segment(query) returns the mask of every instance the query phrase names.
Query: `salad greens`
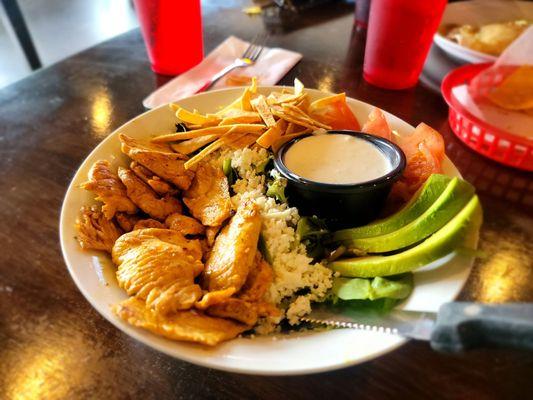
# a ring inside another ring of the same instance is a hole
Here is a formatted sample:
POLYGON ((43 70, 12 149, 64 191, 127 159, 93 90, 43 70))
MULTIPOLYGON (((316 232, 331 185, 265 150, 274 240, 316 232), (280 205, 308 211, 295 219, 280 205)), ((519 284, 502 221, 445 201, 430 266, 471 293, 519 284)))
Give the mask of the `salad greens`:
POLYGON ((270 264, 272 264, 273 260, 272 256, 268 250, 265 239, 262 233, 260 233, 258 243, 258 249, 265 260, 270 264))
POLYGON ((267 190, 266 195, 275 199, 276 201, 284 203, 288 201, 285 195, 285 188, 287 184, 286 180, 280 177, 276 177, 267 183, 267 190))
POLYGON ((314 259, 316 259, 324 257, 326 250, 321 240, 330 233, 324 221, 315 216, 310 217, 302 217, 298 222, 296 229, 296 233, 299 238, 300 242, 306 246, 307 254, 314 259))
POLYGON ((227 158, 223 160, 223 162, 222 166, 223 172, 227 178, 229 186, 231 187, 236 181, 238 177, 237 172, 232 168, 231 163, 231 158, 227 158))

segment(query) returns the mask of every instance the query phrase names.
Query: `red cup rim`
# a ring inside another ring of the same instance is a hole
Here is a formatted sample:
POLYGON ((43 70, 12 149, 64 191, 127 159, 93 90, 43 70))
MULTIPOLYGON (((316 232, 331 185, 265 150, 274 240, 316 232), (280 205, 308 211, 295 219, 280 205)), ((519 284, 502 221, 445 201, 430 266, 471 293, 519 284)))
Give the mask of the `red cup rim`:
POLYGON ((449 72, 444 78, 441 84, 441 91, 448 106, 466 117, 478 125, 493 132, 499 136, 512 142, 519 143, 525 146, 531 146, 533 142, 525 138, 511 133, 494 126, 474 115, 461 104, 452 97, 452 89, 457 86, 466 83, 480 72, 494 64, 492 63, 482 63, 480 64, 470 64, 459 67, 449 72))

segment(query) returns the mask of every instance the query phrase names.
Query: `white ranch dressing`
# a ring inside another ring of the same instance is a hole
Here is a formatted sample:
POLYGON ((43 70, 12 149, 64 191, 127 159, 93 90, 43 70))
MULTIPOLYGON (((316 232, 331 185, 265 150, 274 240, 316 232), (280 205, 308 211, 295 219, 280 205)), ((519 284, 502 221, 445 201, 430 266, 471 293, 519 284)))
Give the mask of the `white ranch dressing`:
POLYGON ((356 184, 372 180, 383 176, 392 171, 392 166, 390 161, 380 149, 369 141, 345 134, 323 134, 306 137, 293 144, 286 152, 283 160, 286 167, 295 174, 310 181, 333 184, 356 184))

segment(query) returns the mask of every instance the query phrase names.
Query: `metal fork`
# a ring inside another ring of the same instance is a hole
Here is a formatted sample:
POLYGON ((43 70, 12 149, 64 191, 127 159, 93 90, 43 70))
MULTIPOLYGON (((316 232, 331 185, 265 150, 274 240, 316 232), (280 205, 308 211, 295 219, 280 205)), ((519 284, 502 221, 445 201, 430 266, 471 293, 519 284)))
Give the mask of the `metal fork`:
POLYGON ((237 58, 230 64, 217 73, 195 93, 199 93, 207 90, 215 84, 219 80, 233 70, 237 68, 241 68, 250 66, 256 63, 260 56, 264 48, 264 45, 268 38, 268 34, 257 34, 250 44, 243 53, 241 57, 237 58))

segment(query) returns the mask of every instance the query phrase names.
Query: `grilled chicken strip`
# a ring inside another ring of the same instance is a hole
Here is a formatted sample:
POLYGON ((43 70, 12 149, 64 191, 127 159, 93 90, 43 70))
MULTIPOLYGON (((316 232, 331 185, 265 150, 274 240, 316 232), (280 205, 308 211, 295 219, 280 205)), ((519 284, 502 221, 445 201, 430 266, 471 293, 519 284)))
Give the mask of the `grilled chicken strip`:
POLYGON ((247 277, 247 278, 238 295, 240 299, 252 302, 256 302, 261 301, 264 297, 273 280, 273 270, 269 263, 262 258, 261 253, 257 251, 255 259, 247 277))
POLYGON ((133 228, 133 230, 144 229, 151 228, 166 229, 167 227, 166 225, 161 222, 154 219, 149 218, 147 219, 143 219, 138 221, 133 228))
POLYGON ((188 240, 178 232, 167 229, 150 229, 139 229, 123 235, 116 241, 112 251, 112 258, 117 267, 117 279, 120 287, 126 290, 128 296, 134 296, 146 302, 147 306, 162 315, 180 310, 189 309, 202 296, 202 289, 194 282, 194 278, 200 274, 203 269, 203 265, 201 261, 202 253, 199 241, 195 240, 188 240))
POLYGON ((129 232, 133 230, 136 223, 140 221, 142 219, 139 215, 135 214, 128 214, 120 212, 115 214, 115 218, 117 223, 124 232, 129 232))
POLYGON ((125 212, 131 214, 135 213, 137 209, 136 205, 127 197, 126 188, 119 179, 117 175, 111 171, 111 164, 106 160, 101 160, 94 163, 90 170, 88 176, 90 180, 80 185, 84 189, 94 192, 96 196, 95 199, 104 203, 102 210, 107 219, 112 219, 116 212, 125 212))
POLYGON ((252 326, 256 324, 258 317, 257 309, 254 304, 237 298, 229 298, 220 303, 213 305, 206 309, 207 314, 215 317, 230 318, 247 325, 252 326))
POLYGON ((220 226, 231 214, 231 205, 228 181, 221 168, 216 168, 207 163, 201 163, 197 170, 193 181, 189 189, 184 192, 183 200, 189 209, 192 215, 201 222, 205 226, 220 226))
POLYGON ((123 153, 127 155, 133 160, 147 168, 161 178, 173 184, 180 189, 184 190, 188 189, 194 176, 193 172, 185 169, 184 164, 188 157, 182 154, 174 152, 167 147, 155 144, 151 145, 145 144, 126 135, 120 133, 119 138, 122 144, 121 148, 123 153))
POLYGON ((111 253, 111 251, 115 242, 122 234, 120 230, 113 221, 106 218, 103 213, 95 209, 85 207, 81 207, 80 214, 76 222, 76 228, 78 232, 77 239, 81 247, 85 249, 103 250, 111 253))
POLYGON ((228 298, 221 302, 209 307, 205 310, 206 314, 216 317, 226 318, 230 318, 234 320, 253 327, 257 322, 258 318, 263 317, 269 317, 280 318, 282 314, 274 305, 266 302, 251 302, 236 298, 228 298))
POLYGON ((207 260, 202 278, 204 287, 210 292, 232 289, 237 293, 245 283, 255 258, 261 225, 261 220, 257 206, 250 202, 241 205, 228 224, 222 230, 217 237, 211 252, 207 260))
POLYGON ((221 318, 210 317, 196 310, 179 311, 166 316, 162 316, 145 306, 144 302, 136 298, 130 298, 113 307, 115 314, 132 325, 149 330, 154 333, 174 340, 195 342, 211 346, 217 345, 219 343, 234 338, 244 331, 250 329, 250 326, 239 323, 235 321, 221 318))
POLYGON ((195 219, 191 217, 176 213, 177 214, 172 214, 166 218, 165 223, 168 227, 170 229, 176 230, 180 232, 184 235, 202 235, 205 231, 205 227, 199 222, 195 219))
POLYGON ((118 172, 119 177, 126 187, 128 197, 141 209, 153 218, 160 220, 163 220, 171 214, 176 213, 181 213, 182 209, 181 203, 175 198, 168 195, 162 198, 158 198, 153 190, 149 187, 140 179, 136 176, 134 172, 129 169, 119 167, 118 172))
POLYGON ((135 161, 130 163, 130 169, 142 180, 149 186, 159 195, 164 195, 166 194, 175 195, 178 191, 168 183, 164 181, 149 170, 135 161))

